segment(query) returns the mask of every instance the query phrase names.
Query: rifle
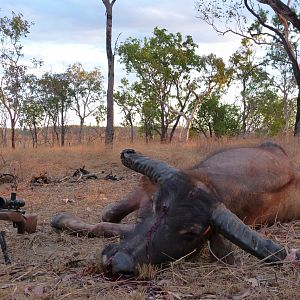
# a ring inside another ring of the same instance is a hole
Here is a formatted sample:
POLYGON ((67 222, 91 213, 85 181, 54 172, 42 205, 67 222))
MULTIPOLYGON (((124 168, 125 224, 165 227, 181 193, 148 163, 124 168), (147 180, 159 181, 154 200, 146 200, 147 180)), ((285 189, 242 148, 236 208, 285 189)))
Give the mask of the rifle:
MULTIPOLYGON (((16 199, 16 192, 12 192, 10 199, 8 198, 0 197, 0 220, 9 221, 13 223, 13 227, 17 229, 17 234, 24 234, 25 232, 29 233, 33 233, 36 231, 37 223, 37 215, 33 214, 25 214, 25 210, 20 209, 25 206, 25 201, 20 199, 16 199)), ((4 258, 5 264, 10 264, 11 260, 8 254, 4 231, 0 231, 0 244, 4 258)))

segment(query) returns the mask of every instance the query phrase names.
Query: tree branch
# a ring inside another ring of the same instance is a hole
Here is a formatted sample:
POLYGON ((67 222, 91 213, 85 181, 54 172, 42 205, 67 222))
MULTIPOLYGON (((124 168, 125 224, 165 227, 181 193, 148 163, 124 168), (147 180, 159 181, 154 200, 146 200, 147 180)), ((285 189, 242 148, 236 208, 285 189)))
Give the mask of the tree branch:
POLYGON ((282 2, 283 1, 277 0, 258 0, 260 3, 268 5, 279 15, 281 15, 286 19, 293 24, 293 26, 299 30, 300 33, 300 19, 297 15, 294 10, 293 10, 287 5, 282 2))

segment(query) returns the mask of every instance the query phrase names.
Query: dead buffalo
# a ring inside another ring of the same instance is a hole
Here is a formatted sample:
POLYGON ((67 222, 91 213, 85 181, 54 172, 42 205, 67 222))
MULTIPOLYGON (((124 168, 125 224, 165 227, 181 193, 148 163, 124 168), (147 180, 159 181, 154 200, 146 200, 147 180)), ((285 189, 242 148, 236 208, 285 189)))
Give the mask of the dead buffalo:
POLYGON ((261 224, 271 225, 276 221, 284 222, 300 218, 300 174, 281 146, 270 142, 265 142, 259 146, 227 149, 212 154, 189 170, 179 170, 159 161, 144 156, 130 149, 122 151, 121 156, 122 163, 127 167, 144 175, 136 189, 125 198, 104 209, 102 216, 103 222, 98 224, 88 224, 73 216, 62 214, 56 215, 52 221, 52 227, 100 236, 120 235, 123 239, 120 243, 107 246, 102 253, 102 264, 114 274, 134 275, 139 264, 158 264, 179 258, 200 247, 209 240, 213 252, 219 257, 226 256, 230 251, 231 242, 260 259, 270 262, 282 261, 288 257, 298 258, 298 252, 289 250, 261 236, 247 225, 257 226, 261 224), (134 210, 138 211, 137 221, 136 225, 118 224, 125 216, 134 210))

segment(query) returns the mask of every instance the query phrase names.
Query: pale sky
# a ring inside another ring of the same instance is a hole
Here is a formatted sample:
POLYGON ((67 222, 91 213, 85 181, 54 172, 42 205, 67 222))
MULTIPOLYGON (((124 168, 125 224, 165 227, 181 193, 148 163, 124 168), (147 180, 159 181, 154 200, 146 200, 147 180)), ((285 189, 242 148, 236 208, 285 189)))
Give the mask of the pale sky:
MULTIPOLYGON (((102 0, 11 0, 2 2, 0 14, 10 16, 11 11, 17 13, 21 12, 27 20, 34 22, 30 33, 25 41, 24 50, 26 57, 40 58, 44 61, 46 70, 50 68, 54 71, 64 71, 69 64, 76 62, 80 62, 88 69, 99 65, 105 74, 106 72, 105 31, 105 9, 102 0)), ((184 35, 192 35, 195 42, 199 43, 199 51, 204 54, 214 53, 223 57, 227 57, 235 51, 239 45, 238 38, 234 36, 218 36, 213 29, 197 17, 194 0, 153 0, 149 1, 143 0, 117 0, 113 8, 113 33, 114 41, 120 33, 119 43, 123 41, 130 36, 141 38, 151 35, 155 26, 165 28, 170 32, 180 32, 184 35)), ((117 76, 121 71, 121 66, 117 64, 117 76)))
MULTIPOLYGON (((0 5, 0 16, 11 16, 11 11, 22 14, 26 20, 34 22, 29 34, 24 43, 24 53, 26 58, 35 58, 44 60, 43 71, 64 72, 67 66, 79 61, 85 69, 89 70, 95 67, 100 67, 106 79, 107 67, 105 44, 105 8, 101 0, 11 0, 3 1, 0 5)), ((140 38, 152 35, 154 27, 166 28, 170 32, 179 32, 184 35, 191 35, 199 47, 199 54, 206 54, 213 53, 226 59, 240 46, 238 37, 230 35, 218 36, 211 27, 198 18, 194 0, 117 0, 113 8, 113 41, 120 33, 119 43, 126 40, 130 36, 140 38)), ((116 86, 118 86, 119 80, 126 75, 121 65, 116 60, 116 86)))

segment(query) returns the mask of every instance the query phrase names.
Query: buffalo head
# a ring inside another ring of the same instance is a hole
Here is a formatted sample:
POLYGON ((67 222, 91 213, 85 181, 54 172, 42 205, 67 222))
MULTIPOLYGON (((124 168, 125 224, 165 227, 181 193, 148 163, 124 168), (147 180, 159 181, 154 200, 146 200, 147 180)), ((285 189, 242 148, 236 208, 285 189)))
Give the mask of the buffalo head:
POLYGON ((243 249, 260 258, 265 258, 269 261, 280 260, 286 256, 285 249, 269 240, 265 240, 247 226, 223 205, 216 192, 201 182, 193 172, 185 172, 174 168, 162 162, 148 158, 129 149, 122 151, 121 156, 122 163, 127 167, 146 176, 155 184, 159 186, 158 192, 153 195, 152 204, 131 233, 118 244, 109 245, 102 251, 102 265, 115 274, 132 275, 136 273, 137 266, 143 264, 159 264, 177 259, 202 246, 212 233, 218 232, 243 249))

